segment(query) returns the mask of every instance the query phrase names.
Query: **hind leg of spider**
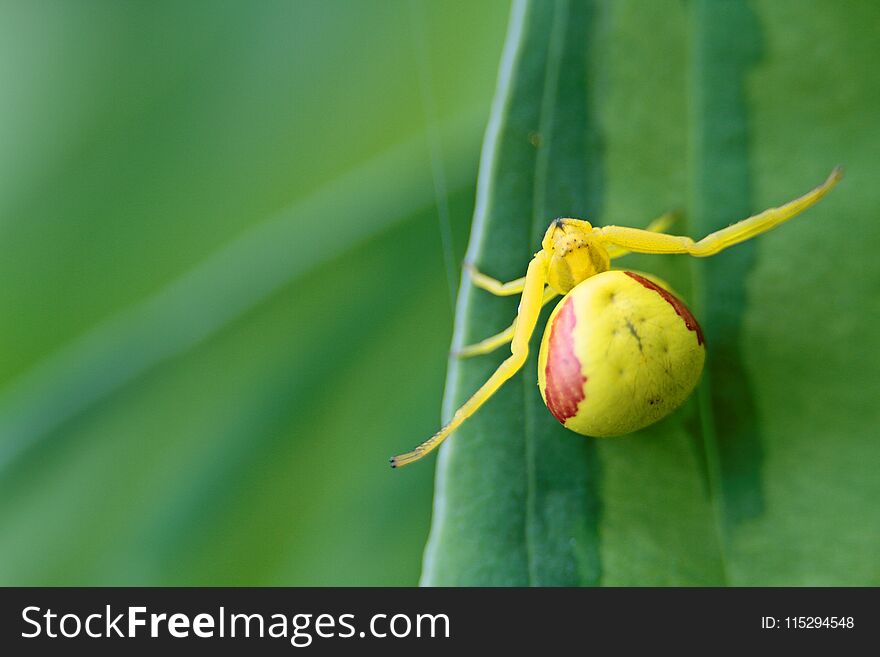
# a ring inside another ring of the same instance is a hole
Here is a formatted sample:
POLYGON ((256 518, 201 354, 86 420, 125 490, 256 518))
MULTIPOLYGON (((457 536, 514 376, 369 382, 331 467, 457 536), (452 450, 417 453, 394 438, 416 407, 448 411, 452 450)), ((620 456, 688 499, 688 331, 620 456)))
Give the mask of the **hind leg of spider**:
POLYGON ((480 408, 502 385, 522 368, 528 355, 529 341, 537 323, 542 305, 547 266, 545 252, 539 251, 529 264, 511 345, 511 355, 496 370, 491 376, 454 414, 450 422, 430 438, 408 453, 393 457, 390 462, 392 467, 402 467, 420 459, 435 449, 457 428, 480 408))
POLYGON ((469 263, 464 266, 469 274, 472 282, 475 286, 491 293, 496 296, 512 296, 522 292, 525 284, 525 276, 505 283, 484 274, 477 270, 475 266, 469 263))
POLYGON ((595 229, 595 234, 607 244, 614 245, 634 252, 659 254, 668 253, 681 253, 699 257, 711 256, 728 247, 744 241, 767 231, 802 212, 816 203, 832 189, 842 177, 842 170, 838 167, 831 172, 826 181, 806 194, 782 206, 769 209, 715 232, 696 242, 689 237, 655 233, 633 228, 614 226, 607 226, 595 229))
MULTIPOLYGON (((512 341, 516 324, 516 319, 506 330, 495 335, 485 339, 477 343, 466 346, 455 352, 454 355, 460 358, 465 358, 487 354, 504 345, 512 341)), ((544 289, 544 295, 541 306, 545 305, 558 296, 558 293, 548 287, 544 289)))

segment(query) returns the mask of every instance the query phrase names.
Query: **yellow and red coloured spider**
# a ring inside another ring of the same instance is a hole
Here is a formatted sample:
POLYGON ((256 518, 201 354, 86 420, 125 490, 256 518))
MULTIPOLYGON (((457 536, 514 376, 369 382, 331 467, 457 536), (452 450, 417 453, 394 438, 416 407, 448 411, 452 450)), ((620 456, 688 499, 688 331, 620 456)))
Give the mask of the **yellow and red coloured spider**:
POLYGON ((585 436, 606 437, 631 433, 664 418, 687 399, 699 380, 705 357, 704 336, 696 319, 665 282, 646 273, 612 269, 609 261, 626 253, 677 254, 706 257, 770 230, 816 203, 835 186, 842 176, 841 168, 835 168, 824 183, 801 197, 779 207, 771 208, 698 240, 663 233, 671 217, 663 216, 645 229, 614 226, 594 227, 585 220, 563 218, 552 221, 524 277, 504 284, 470 268, 472 284, 498 296, 521 294, 517 317, 509 329, 458 352, 460 356, 482 355, 511 342, 511 354, 486 382, 454 414, 450 422, 414 450, 390 459, 393 468, 417 461, 435 449, 524 365, 542 306, 560 295, 564 295, 549 317, 541 343, 538 361, 538 385, 549 411, 566 427, 585 436))

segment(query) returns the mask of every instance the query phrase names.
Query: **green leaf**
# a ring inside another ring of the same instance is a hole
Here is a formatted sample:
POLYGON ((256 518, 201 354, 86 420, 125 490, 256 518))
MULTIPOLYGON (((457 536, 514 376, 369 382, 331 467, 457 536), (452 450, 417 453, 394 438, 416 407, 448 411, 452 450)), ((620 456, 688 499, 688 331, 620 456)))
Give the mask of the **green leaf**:
MULTIPOLYGON (((835 164, 845 164, 848 177, 822 204, 778 230, 710 259, 629 255, 625 265, 663 275, 688 299, 707 335, 709 359, 700 389, 687 405, 660 423, 625 438, 598 441, 563 430, 544 408, 535 385, 535 358, 445 444, 439 456, 432 531, 425 557, 422 582, 431 585, 779 585, 880 583, 880 564, 873 553, 880 538, 880 478, 876 478, 880 350, 877 241, 880 189, 871 184, 880 137, 880 87, 869 63, 880 55, 880 46, 869 29, 880 17, 875 5, 784 2, 515 2, 481 166, 477 209, 467 258, 488 274, 507 280, 521 275, 547 224, 555 216, 579 216, 595 222, 642 226, 668 208, 685 206, 687 218, 673 230, 698 237, 767 207, 787 201, 819 183, 835 164)), ((473 342, 509 324, 516 301, 492 298, 464 282, 458 303, 454 346, 473 342)), ((446 418, 490 374, 504 356, 450 362, 445 407, 446 418)))
POLYGON ((448 200, 450 231, 461 246, 472 210, 480 133, 488 113, 507 9, 503 2, 425 2, 423 43, 415 43, 408 2, 333 4, 318 0, 223 3, 195 0, 187 3, 4 3, 0 34, 0 270, 0 583, 6 585, 412 585, 418 582, 421 550, 428 530, 432 472, 428 467, 395 475, 386 466, 387 455, 436 422, 453 319, 435 206, 448 200), (421 79, 431 79, 432 97, 423 101, 418 89, 421 79), (448 199, 433 179, 443 173, 448 199))

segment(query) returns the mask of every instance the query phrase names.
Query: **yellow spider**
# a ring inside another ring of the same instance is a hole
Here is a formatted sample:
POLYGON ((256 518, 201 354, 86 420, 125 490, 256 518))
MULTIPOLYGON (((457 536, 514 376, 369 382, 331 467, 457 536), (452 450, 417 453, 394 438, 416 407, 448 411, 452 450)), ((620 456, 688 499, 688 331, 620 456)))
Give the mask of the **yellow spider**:
POLYGON ((482 355, 511 342, 511 354, 486 382, 454 414, 450 422, 414 450, 390 459, 393 468, 417 461, 435 449, 524 365, 541 308, 556 296, 565 295, 549 317, 541 345, 538 362, 538 381, 541 394, 551 413, 568 428, 583 435, 601 437, 631 433, 667 416, 689 396, 699 380, 705 356, 703 333, 694 317, 663 281, 644 273, 610 269, 610 260, 630 252, 657 254, 685 254, 705 258, 771 229, 815 204, 841 179, 842 171, 836 167, 822 185, 781 207, 772 208, 713 233, 696 243, 689 237, 663 234, 672 217, 666 214, 644 230, 617 226, 594 227, 584 219, 560 218, 551 223, 523 278, 503 283, 468 267, 473 284, 497 296, 521 294, 517 317, 509 329, 460 351, 459 356, 482 355))

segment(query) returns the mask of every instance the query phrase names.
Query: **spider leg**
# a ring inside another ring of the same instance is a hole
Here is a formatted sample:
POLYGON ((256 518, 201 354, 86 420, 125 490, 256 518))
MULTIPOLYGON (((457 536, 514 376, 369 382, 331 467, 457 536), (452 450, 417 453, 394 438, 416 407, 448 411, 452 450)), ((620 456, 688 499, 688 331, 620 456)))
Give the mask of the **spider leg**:
MULTIPOLYGON (((495 335, 485 339, 477 343, 466 346, 455 352, 454 355, 460 358, 466 358, 489 353, 502 346, 512 341, 516 324, 516 319, 506 330, 495 335)), ((542 307, 558 296, 558 293, 548 287, 544 289, 544 295, 541 304, 542 307)))
POLYGON ((594 229, 598 237, 608 243, 634 252, 660 254, 669 253, 683 253, 698 257, 704 257, 713 255, 728 247, 749 239, 771 229, 805 210, 817 202, 835 186, 842 176, 842 170, 838 167, 833 170, 826 181, 806 194, 782 206, 769 209, 711 234, 696 243, 690 237, 670 235, 626 227, 608 226, 594 229))
POLYGON ((522 277, 505 283, 479 272, 474 265, 467 263, 465 267, 469 274, 472 282, 475 286, 487 291, 496 296, 511 296, 522 292, 525 284, 526 277, 522 277))
POLYGON ((396 456, 391 459, 391 467, 401 467, 420 459, 435 449, 459 426, 472 415, 509 379, 524 365, 528 354, 529 341, 537 323, 543 302, 547 265, 545 253, 540 250, 530 262, 527 272, 511 344, 511 355, 496 370, 492 375, 454 414, 450 422, 430 438, 408 453, 396 456))
MULTIPOLYGON (((650 232, 661 233, 666 231, 680 215, 679 211, 676 210, 667 212, 654 220, 643 230, 650 232)), ((612 260, 628 254, 630 251, 621 247, 612 244, 607 249, 612 260)))

